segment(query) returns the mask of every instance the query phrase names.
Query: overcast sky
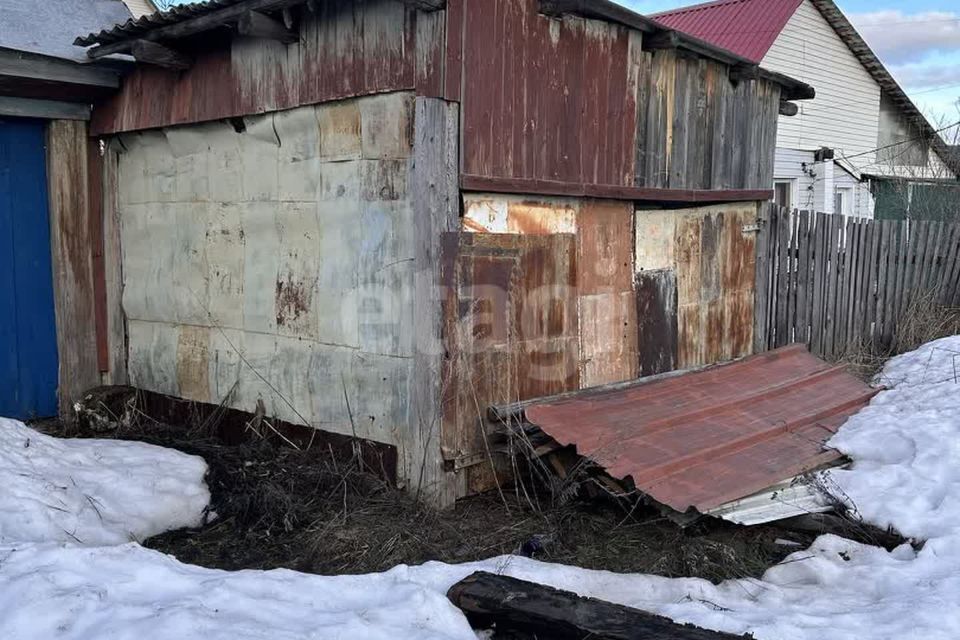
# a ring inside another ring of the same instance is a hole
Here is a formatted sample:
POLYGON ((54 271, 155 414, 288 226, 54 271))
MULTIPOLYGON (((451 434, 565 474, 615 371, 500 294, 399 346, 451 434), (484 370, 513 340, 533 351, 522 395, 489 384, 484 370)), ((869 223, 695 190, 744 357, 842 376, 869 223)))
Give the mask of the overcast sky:
MULTIPOLYGON (((933 120, 955 122, 960 118, 956 104, 960 96, 960 0, 838 0, 838 4, 919 107, 933 120)), ((690 4, 679 0, 617 0, 641 13, 651 13, 690 4)))

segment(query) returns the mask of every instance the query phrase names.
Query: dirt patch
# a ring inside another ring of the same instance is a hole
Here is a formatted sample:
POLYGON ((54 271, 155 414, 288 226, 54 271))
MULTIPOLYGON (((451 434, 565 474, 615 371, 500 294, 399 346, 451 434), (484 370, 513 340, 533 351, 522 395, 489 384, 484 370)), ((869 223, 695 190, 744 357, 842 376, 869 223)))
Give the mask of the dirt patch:
MULTIPOLYGON (((169 553, 188 563, 231 570, 285 568, 321 574, 365 573, 385 570, 398 564, 417 564, 432 560, 457 563, 520 552, 547 561, 621 572, 640 572, 672 577, 701 577, 715 582, 730 578, 760 576, 768 567, 812 542, 816 534, 791 531, 772 525, 747 528, 713 520, 683 529, 648 508, 613 501, 573 499, 561 506, 536 510, 512 496, 482 495, 459 501, 454 510, 439 512, 422 505, 366 470, 354 459, 339 458, 330 451, 293 449, 277 438, 258 438, 233 444, 191 428, 140 420, 109 432, 70 432, 72 436, 114 437, 149 442, 204 457, 210 466, 207 481, 212 493, 211 521, 200 528, 170 532, 147 540, 145 546, 169 553), (798 546, 783 545, 785 539, 798 546)), ((43 426, 49 432, 64 434, 62 426, 52 422, 43 426)))

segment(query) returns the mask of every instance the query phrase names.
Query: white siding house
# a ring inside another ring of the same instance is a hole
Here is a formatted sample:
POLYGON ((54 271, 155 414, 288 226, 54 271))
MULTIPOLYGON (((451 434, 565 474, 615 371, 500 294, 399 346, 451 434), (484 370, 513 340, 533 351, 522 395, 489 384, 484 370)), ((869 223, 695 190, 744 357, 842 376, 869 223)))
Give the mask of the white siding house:
POLYGON ((798 103, 798 114, 779 118, 774 188, 776 200, 789 207, 873 218, 876 204, 874 194, 880 181, 889 186, 894 178, 905 182, 957 180, 957 163, 948 160, 944 143, 831 0, 721 0, 673 10, 654 16, 658 21, 759 62, 763 67, 803 81, 816 89, 816 99, 798 103))

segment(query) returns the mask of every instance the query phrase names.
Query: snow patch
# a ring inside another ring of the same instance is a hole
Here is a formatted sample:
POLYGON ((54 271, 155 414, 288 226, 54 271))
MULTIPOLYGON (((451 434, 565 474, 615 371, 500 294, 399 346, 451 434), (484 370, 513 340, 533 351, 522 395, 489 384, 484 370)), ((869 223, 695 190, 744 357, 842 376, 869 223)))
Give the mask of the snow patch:
POLYGON ((61 439, 42 434, 18 421, 0 417, 0 542, 59 542, 77 545, 113 545, 146 538, 167 530, 200 524, 211 496, 204 481, 207 465, 202 459, 158 446, 117 440, 61 439))

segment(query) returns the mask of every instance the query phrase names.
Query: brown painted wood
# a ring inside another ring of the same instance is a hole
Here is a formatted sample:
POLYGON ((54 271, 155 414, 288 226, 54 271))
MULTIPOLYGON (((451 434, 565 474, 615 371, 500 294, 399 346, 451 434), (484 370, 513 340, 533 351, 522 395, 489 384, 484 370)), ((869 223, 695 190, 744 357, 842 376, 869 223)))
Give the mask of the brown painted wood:
POLYGON ((719 640, 743 637, 703 629, 687 624, 681 624, 661 616, 595 599, 581 597, 572 593, 502 575, 480 571, 473 573, 451 587, 447 593, 448 599, 465 613, 472 626, 485 629, 496 626, 498 633, 519 632, 553 640, 704 640, 719 640))

